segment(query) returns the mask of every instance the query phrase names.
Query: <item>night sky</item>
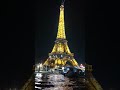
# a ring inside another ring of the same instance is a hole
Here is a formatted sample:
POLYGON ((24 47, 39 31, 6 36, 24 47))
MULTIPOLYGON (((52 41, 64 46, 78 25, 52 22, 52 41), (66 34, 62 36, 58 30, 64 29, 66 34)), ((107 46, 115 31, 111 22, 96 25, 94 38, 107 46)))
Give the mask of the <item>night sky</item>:
MULTIPOLYGON (((0 87, 18 87, 22 86, 25 81, 31 76, 32 72, 32 66, 40 60, 47 58, 48 54, 52 50, 56 37, 57 29, 59 14, 59 7, 62 0, 43 0, 45 1, 39 0, 10 0, 8 1, 1 1, 0 4, 1 12, 0 16, 1 46, 1 52, 0 73, 0 87)), ((66 0, 65 5, 65 19, 66 33, 69 47, 70 47, 71 52, 75 53, 75 57, 79 63, 84 61, 89 64, 93 65, 93 74, 95 77, 105 90, 107 90, 110 88, 118 88, 119 83, 119 79, 118 79, 120 75, 119 70, 119 62, 120 46, 117 19, 117 6, 113 2, 101 0, 66 0)))

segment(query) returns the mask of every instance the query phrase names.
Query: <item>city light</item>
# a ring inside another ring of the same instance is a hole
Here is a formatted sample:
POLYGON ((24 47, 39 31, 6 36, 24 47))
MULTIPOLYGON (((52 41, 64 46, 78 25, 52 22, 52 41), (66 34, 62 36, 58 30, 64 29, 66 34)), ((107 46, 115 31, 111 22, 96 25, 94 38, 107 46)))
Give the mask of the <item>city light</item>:
POLYGON ((43 74, 42 76, 42 73, 38 73, 37 72, 36 77, 41 78, 42 78, 43 74))
POLYGON ((64 67, 62 67, 62 70, 64 70, 64 67))
POLYGON ((42 63, 40 63, 40 67, 43 67, 42 63))
POLYGON ((80 63, 80 68, 85 68, 82 63, 81 65, 80 63))

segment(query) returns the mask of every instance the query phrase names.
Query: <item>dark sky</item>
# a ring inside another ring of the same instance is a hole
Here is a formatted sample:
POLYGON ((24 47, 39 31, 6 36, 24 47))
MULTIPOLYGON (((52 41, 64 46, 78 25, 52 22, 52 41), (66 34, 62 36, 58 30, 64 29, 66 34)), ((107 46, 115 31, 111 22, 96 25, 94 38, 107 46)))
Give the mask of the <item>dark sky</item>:
MULTIPOLYGON (((23 83, 23 82, 29 78, 32 72, 32 65, 34 65, 36 59, 41 59, 46 58, 49 53, 53 47, 55 38, 56 38, 57 29, 59 13, 60 0, 14 0, 10 1, 1 1, 0 4, 1 12, 0 19, 1 25, 0 23, 1 39, 1 49, 2 55, 0 65, 0 71, 1 75, 0 80, 0 87, 20 87, 23 83)), ((114 2, 101 0, 66 0, 65 5, 65 21, 67 38, 70 49, 75 55, 75 59, 79 59, 79 62, 85 60, 86 63, 93 65, 93 74, 103 87, 106 90, 109 88, 117 88, 119 84, 119 80, 118 78, 120 75, 118 72, 119 70, 119 56, 120 46, 117 19, 117 5, 114 4, 114 2)))

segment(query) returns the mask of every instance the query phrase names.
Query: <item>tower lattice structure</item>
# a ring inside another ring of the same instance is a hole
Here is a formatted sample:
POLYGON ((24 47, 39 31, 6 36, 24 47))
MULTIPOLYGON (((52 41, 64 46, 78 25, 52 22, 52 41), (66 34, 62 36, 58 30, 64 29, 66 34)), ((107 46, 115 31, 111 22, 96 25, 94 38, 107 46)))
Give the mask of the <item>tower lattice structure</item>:
POLYGON ((68 45, 67 41, 68 42, 66 38, 65 30, 64 15, 64 3, 62 3, 60 7, 60 11, 59 22, 57 35, 54 46, 51 53, 49 53, 49 57, 48 58, 45 62, 44 65, 53 67, 58 66, 63 66, 67 65, 67 62, 71 64, 73 66, 74 66, 78 67, 78 63, 77 62, 74 58, 74 54, 72 53, 71 52, 68 46, 68 45))

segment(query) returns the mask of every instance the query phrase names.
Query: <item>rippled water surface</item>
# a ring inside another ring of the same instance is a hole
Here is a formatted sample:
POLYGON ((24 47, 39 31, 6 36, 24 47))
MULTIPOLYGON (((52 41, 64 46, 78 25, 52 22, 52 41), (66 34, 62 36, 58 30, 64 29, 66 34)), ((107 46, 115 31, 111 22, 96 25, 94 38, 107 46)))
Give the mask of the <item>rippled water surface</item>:
POLYGON ((85 88, 84 81, 85 83, 85 79, 83 78, 68 78, 60 74, 44 74, 44 75, 40 73, 37 73, 35 77, 35 90, 87 90, 85 88))

